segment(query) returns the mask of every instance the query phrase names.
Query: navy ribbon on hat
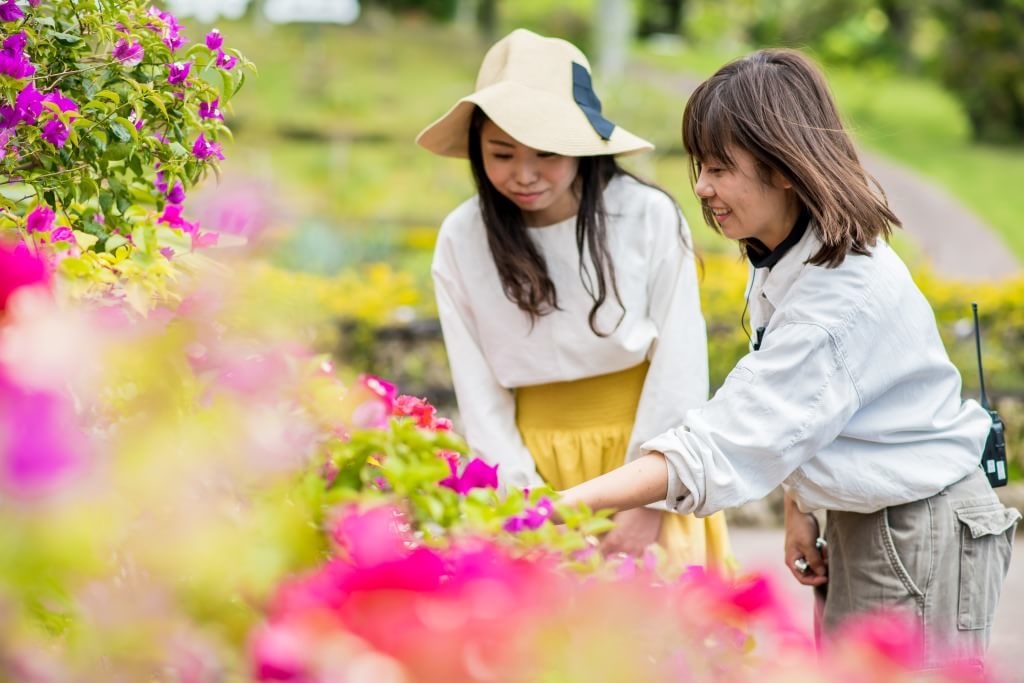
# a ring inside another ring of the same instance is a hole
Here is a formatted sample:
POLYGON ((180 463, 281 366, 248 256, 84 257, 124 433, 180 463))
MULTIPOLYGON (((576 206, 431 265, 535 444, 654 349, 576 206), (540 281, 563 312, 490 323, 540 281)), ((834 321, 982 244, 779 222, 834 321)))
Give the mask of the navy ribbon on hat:
POLYGON ((601 103, 593 89, 591 75, 583 65, 573 61, 572 65, 573 73, 573 97, 577 104, 583 112, 594 129, 602 139, 609 140, 616 125, 607 119, 601 114, 601 103))

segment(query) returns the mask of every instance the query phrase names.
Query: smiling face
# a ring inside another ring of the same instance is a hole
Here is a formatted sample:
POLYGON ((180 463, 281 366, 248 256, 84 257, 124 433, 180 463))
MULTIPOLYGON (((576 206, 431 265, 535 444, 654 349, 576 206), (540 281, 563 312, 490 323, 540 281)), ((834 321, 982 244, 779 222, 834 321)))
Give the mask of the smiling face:
POLYGON ((519 143, 491 121, 487 119, 480 128, 480 140, 485 174, 495 189, 521 209, 526 225, 535 227, 553 224, 577 215, 579 201, 573 189, 579 165, 579 158, 540 151, 519 143))
POLYGON ((732 163, 717 159, 701 159, 700 171, 694 186, 695 193, 711 211, 722 233, 731 239, 757 239, 770 249, 777 247, 789 233, 799 216, 800 208, 791 184, 774 170, 765 181, 752 155, 741 148, 731 145, 728 150, 732 163))

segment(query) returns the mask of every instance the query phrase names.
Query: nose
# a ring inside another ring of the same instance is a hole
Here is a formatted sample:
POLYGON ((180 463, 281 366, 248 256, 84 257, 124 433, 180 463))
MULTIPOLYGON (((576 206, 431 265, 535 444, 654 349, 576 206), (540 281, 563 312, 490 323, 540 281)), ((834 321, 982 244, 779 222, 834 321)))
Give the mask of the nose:
POLYGON ((694 185, 694 191, 697 197, 704 199, 710 198, 714 193, 713 187, 706 176, 706 171, 702 168, 698 176, 694 185))
POLYGON ((534 160, 529 158, 526 158, 518 160, 514 168, 514 177, 517 183, 524 186, 532 184, 538 178, 537 166, 534 160))

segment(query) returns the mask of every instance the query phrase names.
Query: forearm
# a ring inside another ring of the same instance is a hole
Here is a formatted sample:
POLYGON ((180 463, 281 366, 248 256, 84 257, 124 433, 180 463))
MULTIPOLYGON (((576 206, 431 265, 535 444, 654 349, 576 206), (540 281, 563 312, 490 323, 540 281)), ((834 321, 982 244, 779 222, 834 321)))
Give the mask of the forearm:
POLYGON ((668 478, 667 463, 664 456, 657 452, 650 452, 625 465, 593 479, 586 481, 563 492, 561 501, 573 507, 581 502, 594 510, 605 509, 623 510, 637 507, 664 500, 667 494, 668 478))

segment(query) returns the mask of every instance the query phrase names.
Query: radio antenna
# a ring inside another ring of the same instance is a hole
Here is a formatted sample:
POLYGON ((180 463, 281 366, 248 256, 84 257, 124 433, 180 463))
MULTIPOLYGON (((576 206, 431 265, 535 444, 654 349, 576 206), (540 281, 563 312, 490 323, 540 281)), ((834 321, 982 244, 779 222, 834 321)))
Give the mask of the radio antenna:
POLYGON ((987 397, 983 373, 980 334, 980 327, 978 313, 978 307, 976 302, 972 302, 971 306, 973 314, 975 339, 976 343, 976 352, 979 376, 980 384, 980 403, 986 410, 990 409, 987 397))

